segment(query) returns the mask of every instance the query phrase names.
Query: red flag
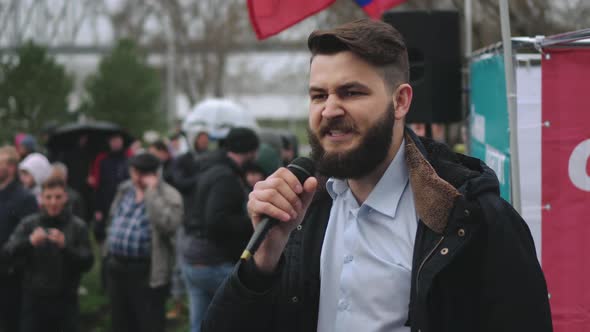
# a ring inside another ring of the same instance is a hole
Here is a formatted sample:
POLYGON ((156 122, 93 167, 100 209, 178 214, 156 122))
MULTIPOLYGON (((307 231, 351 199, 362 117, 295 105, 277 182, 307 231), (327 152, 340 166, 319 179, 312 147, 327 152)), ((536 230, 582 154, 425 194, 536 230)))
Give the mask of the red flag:
POLYGON ((367 14, 369 16, 374 19, 380 19, 383 13, 389 9, 393 7, 401 4, 407 0, 354 0, 367 14))
POLYGON ((312 15, 326 8, 335 2, 335 0, 247 0, 250 19, 258 39, 264 39, 276 34, 312 15))
POLYGON ((542 265, 547 281, 555 332, 590 331, 590 289, 587 284, 590 279, 590 203, 590 131, 590 100, 588 96, 588 86, 590 74, 590 49, 562 49, 543 49, 542 66, 542 117, 541 122, 545 124, 542 129, 542 205, 545 207, 542 212, 542 265))

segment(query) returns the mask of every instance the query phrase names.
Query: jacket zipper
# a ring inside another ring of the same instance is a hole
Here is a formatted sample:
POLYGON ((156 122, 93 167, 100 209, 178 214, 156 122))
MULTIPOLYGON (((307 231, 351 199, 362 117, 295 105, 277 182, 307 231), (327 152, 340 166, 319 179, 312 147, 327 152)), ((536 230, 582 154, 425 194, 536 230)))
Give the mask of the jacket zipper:
POLYGON ((435 246, 423 260, 420 265, 417 273, 416 280, 416 294, 420 293, 419 292, 419 281, 420 273, 427 260, 430 258, 437 249, 438 247, 443 241, 445 237, 443 235, 439 240, 435 246))

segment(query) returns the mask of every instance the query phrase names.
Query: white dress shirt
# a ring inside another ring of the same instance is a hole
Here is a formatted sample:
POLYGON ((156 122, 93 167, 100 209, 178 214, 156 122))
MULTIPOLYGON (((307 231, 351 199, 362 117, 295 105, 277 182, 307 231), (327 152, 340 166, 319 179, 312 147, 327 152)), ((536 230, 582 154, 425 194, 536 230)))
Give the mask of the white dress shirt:
POLYGON ((418 221, 415 209, 413 193, 409 181, 408 171, 405 160, 405 147, 403 141, 398 153, 364 203, 359 206, 346 181, 330 178, 327 183, 327 189, 333 200, 333 204, 321 252, 320 271, 321 278, 318 332, 349 331, 378 332, 409 332, 410 328, 403 326, 407 319, 410 294, 413 250, 418 221))

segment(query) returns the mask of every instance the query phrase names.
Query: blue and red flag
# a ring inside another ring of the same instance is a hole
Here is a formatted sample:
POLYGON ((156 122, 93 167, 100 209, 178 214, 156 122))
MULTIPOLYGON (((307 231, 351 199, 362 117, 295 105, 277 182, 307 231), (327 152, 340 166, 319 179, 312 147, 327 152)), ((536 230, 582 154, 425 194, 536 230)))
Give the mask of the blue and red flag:
POLYGON ((333 4, 336 0, 248 0, 247 2, 251 23, 258 39, 264 39, 276 34, 287 28, 320 11, 333 4))
POLYGON ((369 16, 374 19, 381 19, 382 14, 389 9, 395 6, 402 4, 406 0, 354 0, 365 12, 369 16))

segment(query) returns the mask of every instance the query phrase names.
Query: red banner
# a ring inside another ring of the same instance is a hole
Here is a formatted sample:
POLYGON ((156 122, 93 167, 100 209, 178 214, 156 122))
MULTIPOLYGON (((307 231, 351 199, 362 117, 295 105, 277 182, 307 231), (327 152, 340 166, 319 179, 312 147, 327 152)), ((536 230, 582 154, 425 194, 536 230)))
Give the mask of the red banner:
POLYGON ((306 18, 326 8, 335 2, 335 0, 247 0, 250 19, 258 39, 264 39, 280 32, 306 18))
POLYGON ((367 15, 374 19, 380 19, 384 12, 392 8, 405 2, 407 0, 354 0, 365 11, 367 15))
POLYGON ((542 138, 542 202, 543 206, 542 223, 542 264, 548 284, 555 332, 590 331, 590 156, 590 49, 552 49, 544 50, 542 65, 542 119, 543 123, 542 138))

